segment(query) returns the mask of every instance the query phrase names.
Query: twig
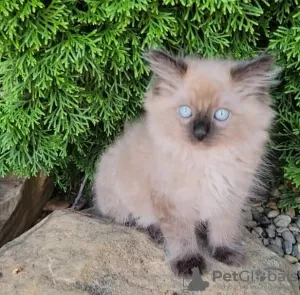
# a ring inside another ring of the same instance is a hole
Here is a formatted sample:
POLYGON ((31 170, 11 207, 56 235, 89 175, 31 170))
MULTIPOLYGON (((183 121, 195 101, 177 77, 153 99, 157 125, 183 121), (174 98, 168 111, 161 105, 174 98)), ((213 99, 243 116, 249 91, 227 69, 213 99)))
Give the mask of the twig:
POLYGON ((79 204, 82 194, 84 187, 88 178, 88 177, 86 174, 81 185, 79 191, 73 204, 71 208, 74 209, 75 209, 75 207, 79 204))

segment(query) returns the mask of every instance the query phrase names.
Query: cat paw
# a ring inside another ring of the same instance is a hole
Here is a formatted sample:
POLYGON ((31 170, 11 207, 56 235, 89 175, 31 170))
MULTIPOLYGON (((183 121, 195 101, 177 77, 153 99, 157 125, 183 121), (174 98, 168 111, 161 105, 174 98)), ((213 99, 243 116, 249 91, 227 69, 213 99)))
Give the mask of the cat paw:
POLYGON ((174 274, 180 277, 190 278, 191 277, 193 273, 192 269, 194 268, 198 268, 199 270, 200 275, 204 274, 206 271, 206 264, 205 260, 202 255, 198 254, 193 255, 184 257, 181 259, 172 261, 171 264, 171 268, 174 274))
POLYGON ((218 246, 220 247, 215 247, 212 252, 212 257, 217 260, 225 264, 232 266, 241 266, 244 264, 245 260, 245 252, 244 252, 242 247, 236 248, 231 248, 227 246, 218 246))

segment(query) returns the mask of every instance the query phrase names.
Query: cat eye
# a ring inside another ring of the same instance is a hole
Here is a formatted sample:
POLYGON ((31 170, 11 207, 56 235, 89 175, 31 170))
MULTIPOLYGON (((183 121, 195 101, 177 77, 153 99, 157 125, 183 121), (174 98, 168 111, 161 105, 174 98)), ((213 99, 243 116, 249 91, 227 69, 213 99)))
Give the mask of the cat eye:
POLYGON ((230 112, 228 110, 224 109, 218 109, 214 114, 214 118, 219 121, 224 121, 228 119, 230 114, 230 112))
POLYGON ((184 118, 188 118, 192 116, 192 111, 190 107, 186 106, 182 106, 178 108, 178 112, 181 117, 184 118))

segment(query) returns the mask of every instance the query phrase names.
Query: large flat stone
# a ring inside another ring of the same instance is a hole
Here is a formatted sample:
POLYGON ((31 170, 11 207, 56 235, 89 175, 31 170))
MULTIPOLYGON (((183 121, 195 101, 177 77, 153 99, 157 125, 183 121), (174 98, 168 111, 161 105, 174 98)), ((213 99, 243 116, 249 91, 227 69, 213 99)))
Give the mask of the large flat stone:
MULTIPOLYGON (((187 291, 189 282, 174 277, 165 262, 163 250, 149 239, 147 235, 131 228, 127 228, 109 223, 105 220, 92 218, 67 210, 54 212, 30 230, 14 240, 8 243, 0 249, 0 271, 3 275, 0 279, 0 295, 15 295, 94 294, 120 294, 124 295, 145 294, 162 294, 166 295, 185 294, 201 294, 197 292, 187 291), (11 273, 17 268, 23 269, 20 273, 16 274, 11 273)), ((205 295, 232 294, 299 294, 297 281, 290 276, 296 273, 296 268, 283 259, 267 249, 249 233, 245 231, 245 241, 247 249, 247 264, 242 268, 231 268, 220 263, 210 264, 209 272, 202 278, 205 282, 200 285, 207 288, 200 292, 205 295), (280 269, 276 271, 277 278, 274 282, 267 279, 263 281, 259 280, 268 267, 280 269), (234 270, 239 274, 234 282, 234 270), (224 278, 213 280, 213 276, 220 276, 224 278), (279 277, 280 273, 288 276, 283 281, 283 276, 279 277), (261 270, 261 274, 255 273, 261 270)), ((197 286, 200 278, 196 278, 192 283, 197 286)))

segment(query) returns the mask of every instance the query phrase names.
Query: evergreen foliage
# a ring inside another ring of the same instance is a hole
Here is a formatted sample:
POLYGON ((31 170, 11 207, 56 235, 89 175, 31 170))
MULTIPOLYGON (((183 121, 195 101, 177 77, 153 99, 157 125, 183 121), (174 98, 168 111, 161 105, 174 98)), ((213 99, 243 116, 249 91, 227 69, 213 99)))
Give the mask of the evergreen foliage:
POLYGON ((24 176, 35 175, 38 171, 53 172, 59 185, 65 188, 72 186, 85 173, 92 177, 95 161, 99 154, 121 131, 124 122, 140 114, 143 95, 149 80, 149 72, 142 57, 144 51, 151 47, 161 46, 174 52, 197 53, 204 56, 247 58, 267 49, 276 55, 279 63, 285 68, 283 83, 275 96, 280 115, 278 119, 279 127, 275 134, 275 148, 279 153, 284 169, 285 178, 291 181, 295 186, 300 187, 300 77, 300 6, 298 0, 138 0, 134 1, 96 0, 0 0, 0 168, 0 175, 11 173, 24 176))

